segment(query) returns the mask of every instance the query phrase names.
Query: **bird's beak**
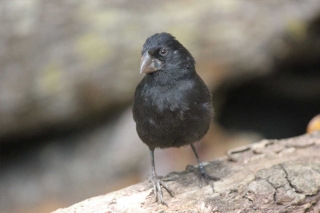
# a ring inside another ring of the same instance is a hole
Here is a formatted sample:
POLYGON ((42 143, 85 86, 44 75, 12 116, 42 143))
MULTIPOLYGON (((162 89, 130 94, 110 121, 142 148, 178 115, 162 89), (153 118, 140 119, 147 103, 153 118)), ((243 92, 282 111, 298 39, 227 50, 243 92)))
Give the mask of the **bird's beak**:
POLYGON ((149 73, 154 72, 162 68, 162 62, 159 60, 154 58, 150 55, 148 51, 145 51, 145 52, 141 58, 140 74, 141 73, 149 73))

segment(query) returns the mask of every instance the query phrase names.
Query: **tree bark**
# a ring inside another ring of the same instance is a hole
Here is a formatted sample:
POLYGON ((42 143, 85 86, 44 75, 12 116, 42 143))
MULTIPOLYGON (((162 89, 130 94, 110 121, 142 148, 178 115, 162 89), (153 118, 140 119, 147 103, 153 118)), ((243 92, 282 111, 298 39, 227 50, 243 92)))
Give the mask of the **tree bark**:
POLYGON ((96 213, 117 212, 215 212, 220 213, 260 212, 264 213, 275 212, 320 212, 320 131, 302 136, 280 140, 264 140, 246 147, 228 151, 227 156, 209 162, 205 167, 208 173, 222 179, 214 183, 214 193, 209 185, 199 188, 195 174, 187 171, 170 173, 165 179, 171 179, 166 183, 176 194, 172 197, 163 189, 164 197, 169 207, 156 203, 150 183, 145 181, 118 191, 85 200, 70 207, 56 210, 55 213, 92 212, 96 213))

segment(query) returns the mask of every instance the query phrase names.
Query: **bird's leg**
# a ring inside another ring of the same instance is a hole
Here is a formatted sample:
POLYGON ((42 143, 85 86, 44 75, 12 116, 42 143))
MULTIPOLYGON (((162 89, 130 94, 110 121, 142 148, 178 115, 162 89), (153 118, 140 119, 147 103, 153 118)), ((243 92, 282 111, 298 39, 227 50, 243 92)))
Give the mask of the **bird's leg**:
POLYGON ((168 206, 166 202, 164 200, 162 191, 161 186, 165 188, 172 197, 174 196, 174 194, 169 188, 163 181, 159 179, 156 173, 154 159, 154 149, 150 149, 151 160, 152 168, 152 175, 150 179, 150 180, 153 185, 153 191, 155 195, 156 199, 156 202, 158 202, 160 198, 160 202, 165 205, 168 206))
POLYGON ((202 187, 202 181, 204 180, 207 185, 210 183, 211 186, 214 191, 214 188, 213 181, 221 180, 219 178, 209 175, 205 170, 205 169, 201 161, 200 160, 196 150, 193 144, 191 144, 191 147, 195 155, 198 162, 199 167, 198 170, 192 166, 188 165, 187 168, 187 170, 190 170, 196 173, 199 179, 199 186, 202 187))

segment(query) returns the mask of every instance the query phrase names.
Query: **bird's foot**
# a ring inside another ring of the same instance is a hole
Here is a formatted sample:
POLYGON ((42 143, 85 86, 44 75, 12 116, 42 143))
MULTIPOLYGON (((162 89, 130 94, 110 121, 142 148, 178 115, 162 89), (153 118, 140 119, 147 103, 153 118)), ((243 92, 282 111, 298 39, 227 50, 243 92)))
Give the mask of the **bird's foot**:
POLYGON ((199 165, 199 168, 195 168, 194 166, 188 165, 186 169, 187 171, 191 171, 195 173, 197 175, 198 179, 198 184, 201 189, 203 181, 207 184, 205 185, 211 185, 213 192, 214 190, 214 186, 213 182, 216 181, 220 180, 220 178, 209 175, 205 170, 203 166, 204 165, 199 165))
POLYGON ((153 191, 155 195, 156 199, 156 203, 157 202, 161 201, 160 202, 165 205, 168 206, 163 197, 162 189, 161 186, 166 189, 168 193, 169 193, 171 197, 174 197, 174 193, 173 192, 164 182, 165 181, 160 180, 156 175, 152 175, 150 178, 150 182, 152 183, 153 187, 153 191))

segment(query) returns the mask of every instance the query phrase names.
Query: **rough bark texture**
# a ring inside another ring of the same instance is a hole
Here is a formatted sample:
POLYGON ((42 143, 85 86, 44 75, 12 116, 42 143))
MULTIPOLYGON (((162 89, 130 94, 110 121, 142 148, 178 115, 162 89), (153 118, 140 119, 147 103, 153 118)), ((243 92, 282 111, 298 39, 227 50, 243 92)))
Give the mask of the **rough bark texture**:
POLYGON ((169 207, 156 203, 148 181, 143 182, 118 191, 86 200, 67 208, 59 209, 54 213, 64 213, 89 212, 93 213, 120 212, 220 212, 288 212, 320 212, 320 131, 294 138, 279 140, 264 140, 249 146, 229 151, 227 156, 213 161, 206 165, 206 170, 211 174, 221 178, 221 181, 215 182, 215 193, 210 186, 198 187, 194 173, 185 171, 170 173, 167 178, 172 180, 166 183, 175 193, 175 197, 171 197, 164 191, 164 195, 169 207))

